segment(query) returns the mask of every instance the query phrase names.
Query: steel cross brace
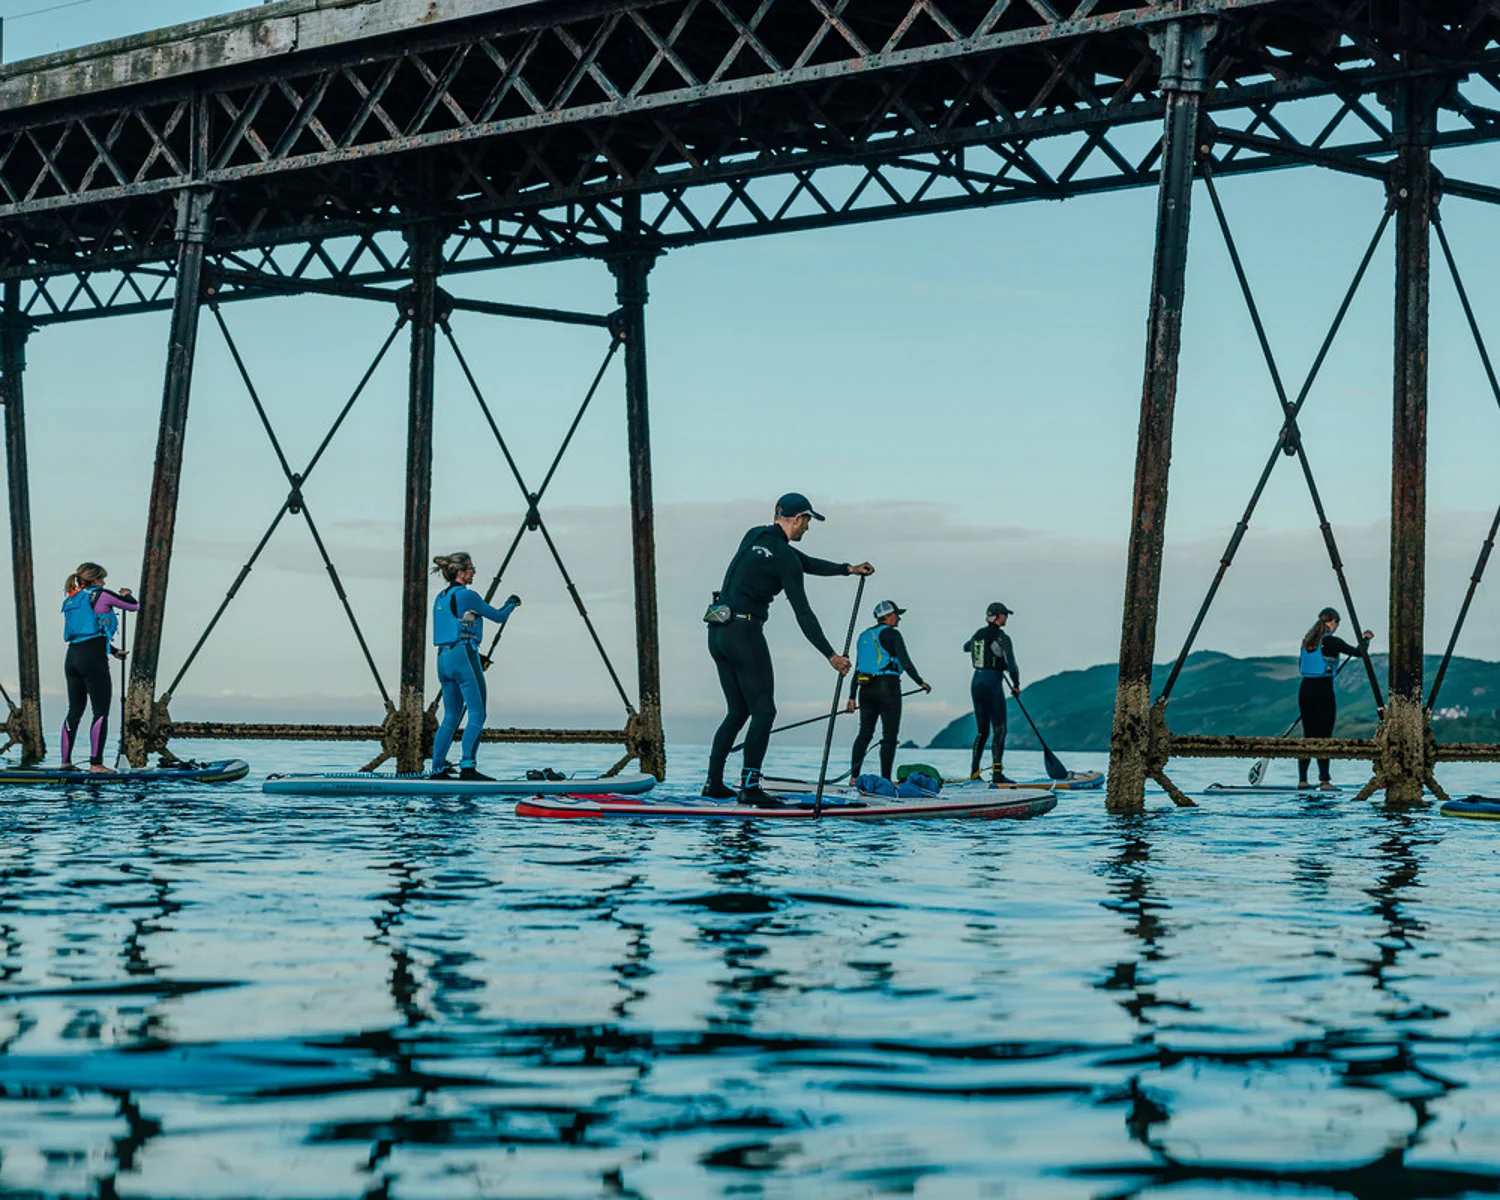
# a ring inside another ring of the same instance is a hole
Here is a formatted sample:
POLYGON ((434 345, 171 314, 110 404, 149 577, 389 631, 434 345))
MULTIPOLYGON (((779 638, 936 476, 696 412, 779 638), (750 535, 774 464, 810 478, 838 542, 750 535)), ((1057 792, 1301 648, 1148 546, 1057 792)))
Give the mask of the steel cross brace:
POLYGON ((446 317, 438 322, 483 415, 527 504, 526 514, 500 566, 485 592, 485 601, 490 603, 526 531, 533 530, 540 532, 628 715, 635 715, 635 710, 593 624, 592 620, 539 511, 539 504, 559 465, 609 366, 623 341, 622 330, 616 325, 606 354, 548 469, 540 486, 534 493, 529 489, 446 317))
POLYGON ((354 405, 365 389, 407 321, 405 314, 399 311, 395 324, 304 469, 299 473, 292 470, 237 346, 228 329, 216 300, 211 298, 209 306, 290 487, 290 491, 159 702, 163 707, 167 704, 237 593, 282 520, 288 513, 301 514, 305 520, 385 705, 387 713, 394 712, 394 706, 352 609, 350 601, 306 503, 302 489, 354 405))
MULTIPOLYGON (((1169 697, 1219 588, 1248 529, 1249 522, 1280 456, 1297 456, 1320 524, 1320 530, 1354 628, 1361 628, 1333 534, 1298 429, 1297 420, 1394 211, 1388 203, 1295 401, 1289 399, 1210 170, 1204 165, 1203 178, 1283 414, 1282 429, 1241 518, 1231 536, 1217 570, 1156 704, 1163 705, 1169 697)), ((1362 659, 1378 712, 1384 709, 1384 699, 1367 654, 1362 659)))

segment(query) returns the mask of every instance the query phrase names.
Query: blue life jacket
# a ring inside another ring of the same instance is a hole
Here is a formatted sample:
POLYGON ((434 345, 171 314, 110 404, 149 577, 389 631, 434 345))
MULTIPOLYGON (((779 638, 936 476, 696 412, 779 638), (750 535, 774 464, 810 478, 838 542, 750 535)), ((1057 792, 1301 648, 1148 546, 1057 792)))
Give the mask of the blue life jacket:
POLYGON ((462 585, 454 584, 440 592, 434 601, 433 616, 433 644, 440 647, 464 641, 478 644, 482 637, 482 620, 476 613, 469 616, 459 611, 458 593, 469 590, 462 585))
POLYGON ((118 618, 113 608, 102 614, 94 612, 94 605, 102 589, 98 587, 79 589, 68 596, 64 601, 61 608, 64 618, 63 635, 65 642, 72 643, 90 640, 100 637, 112 638, 118 627, 118 618))
POLYGON ((899 676, 903 669, 902 663, 888 652, 880 640, 880 636, 889 626, 881 623, 862 632, 857 642, 856 661, 856 670, 860 675, 873 676, 887 675, 899 676))
POLYGON ((1299 671, 1302 678, 1312 678, 1331 677, 1336 671, 1337 657, 1326 657, 1322 651, 1322 640, 1320 637, 1317 648, 1310 650, 1299 646, 1299 671))

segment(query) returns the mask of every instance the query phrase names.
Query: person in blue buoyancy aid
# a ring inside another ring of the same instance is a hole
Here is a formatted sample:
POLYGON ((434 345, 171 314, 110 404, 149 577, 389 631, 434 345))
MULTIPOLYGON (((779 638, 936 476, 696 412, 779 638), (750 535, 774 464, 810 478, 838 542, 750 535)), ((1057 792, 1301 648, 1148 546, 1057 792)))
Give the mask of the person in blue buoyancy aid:
MULTIPOLYGON (((1331 737, 1335 728, 1336 706, 1334 682, 1340 656, 1366 657, 1373 632, 1363 631, 1358 645, 1352 645, 1335 636, 1341 620, 1338 611, 1330 607, 1322 610, 1300 644, 1299 661, 1300 686, 1298 699, 1304 738, 1331 737)), ((1329 759, 1318 759, 1319 789, 1333 790, 1329 759)), ((1308 785, 1309 759, 1301 757, 1298 761, 1299 786, 1308 785)))
POLYGON ((851 780, 858 778, 878 720, 881 724, 880 762, 882 778, 891 779, 898 741, 902 704, 900 681, 903 671, 918 686, 930 694, 931 688, 920 676, 912 661, 897 626, 905 611, 890 600, 883 600, 873 608, 876 624, 862 633, 858 639, 851 692, 846 711, 853 713, 858 706, 861 721, 851 751, 851 780))
POLYGON ((112 693, 109 658, 125 659, 124 649, 115 650, 112 643, 119 624, 116 610, 135 611, 140 607, 128 588, 117 593, 102 587, 107 571, 97 563, 84 562, 65 581, 65 598, 61 609, 64 621, 63 635, 66 643, 65 674, 68 708, 61 734, 61 767, 65 770, 76 769, 71 756, 85 706, 91 706, 93 719, 89 731, 90 772, 110 773, 102 760, 112 693))
POLYGON ((970 655, 974 670, 971 679, 971 695, 976 721, 976 735, 972 750, 970 779, 979 779, 981 760, 986 740, 991 740, 992 783, 1012 783, 1003 773, 1002 763, 1007 731, 1006 675, 1010 676, 1010 694, 1018 697, 1020 688, 1019 675, 1011 640, 1003 628, 1013 610, 996 601, 988 605, 985 625, 963 644, 963 650, 970 655))
POLYGON ((437 670, 443 704, 443 718, 434 738, 432 757, 432 777, 489 780, 476 768, 476 752, 486 718, 487 693, 479 651, 485 617, 504 624, 522 601, 512 594, 501 608, 493 608, 471 586, 476 570, 467 552, 434 557, 434 574, 441 573, 447 584, 433 602, 433 642, 438 647, 437 670), (446 760, 464 713, 468 713, 462 741, 458 772, 446 760))

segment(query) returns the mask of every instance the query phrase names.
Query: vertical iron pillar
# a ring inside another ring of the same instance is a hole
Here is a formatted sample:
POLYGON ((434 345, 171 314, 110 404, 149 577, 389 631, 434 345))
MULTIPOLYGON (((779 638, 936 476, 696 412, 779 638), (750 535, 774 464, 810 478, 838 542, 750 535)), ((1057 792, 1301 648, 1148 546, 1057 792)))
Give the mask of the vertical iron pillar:
POLYGON ((408 294, 407 311, 411 327, 399 701, 397 771, 419 772, 424 758, 423 739, 425 715, 423 697, 427 651, 427 613, 436 335, 439 315, 439 283, 445 234, 435 223, 425 223, 407 232, 413 282, 408 294))
POLYGON ((140 609, 136 622, 123 731, 126 756, 133 767, 145 766, 148 751, 162 746, 156 720, 154 690, 161 646, 185 436, 203 288, 203 271, 212 224, 210 191, 195 189, 178 194, 178 259, 166 373, 139 588, 140 609))
POLYGON ((24 402, 25 347, 30 328, 21 309, 20 282, 12 280, 5 283, 3 314, 0 319, 0 396, 5 408, 4 426, 18 656, 19 690, 19 735, 23 766, 37 763, 44 757, 46 748, 41 722, 38 636, 35 597, 24 402))
POLYGON ((1435 125, 1437 93, 1429 79, 1415 78, 1395 84, 1393 123, 1397 151, 1390 182, 1396 212, 1390 583, 1389 676, 1381 772, 1385 781, 1387 802, 1394 805, 1420 804, 1427 770, 1424 703, 1423 638, 1425 571, 1425 513, 1429 329, 1430 231, 1435 199, 1431 166, 1431 138, 1435 125))
POLYGON ((1151 38, 1161 60, 1161 88, 1166 101, 1145 370, 1138 438, 1132 522, 1124 596, 1119 675, 1112 732, 1106 805, 1111 812, 1134 812, 1143 809, 1151 735, 1151 682, 1168 492, 1168 481, 1189 234, 1190 207, 1202 95, 1206 85, 1206 47, 1214 26, 1200 20, 1179 20, 1166 26, 1151 38))
POLYGON ((634 719, 633 747, 637 748, 642 772, 665 778, 665 745, 662 725, 652 477, 650 446, 645 312, 648 299, 648 276, 656 256, 655 251, 641 251, 610 260, 616 279, 625 354, 625 375, 639 691, 639 713, 634 719))

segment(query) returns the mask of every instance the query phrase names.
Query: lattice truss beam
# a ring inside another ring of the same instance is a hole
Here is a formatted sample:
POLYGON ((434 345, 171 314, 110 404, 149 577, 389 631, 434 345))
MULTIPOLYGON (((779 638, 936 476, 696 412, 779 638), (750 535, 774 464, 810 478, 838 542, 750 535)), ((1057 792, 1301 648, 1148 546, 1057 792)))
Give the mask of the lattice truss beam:
POLYGON ((1500 137, 1500 22, 1494 4, 1328 0, 1181 0, 1126 7, 1114 0, 599 0, 578 6, 538 3, 385 43, 365 43, 0 115, 0 276, 32 279, 26 308, 36 320, 161 305, 172 287, 160 269, 175 235, 174 196, 187 186, 215 189, 215 249, 288 280, 380 282, 404 275, 404 247, 386 234, 416 213, 445 215, 459 235, 449 243, 450 270, 602 254, 624 237, 668 247, 765 233, 1153 184, 1162 110, 1152 29, 1187 15, 1216 20, 1207 138, 1218 175, 1311 163, 1378 176, 1392 133, 1375 93, 1420 53, 1421 68, 1449 78, 1439 142, 1455 145, 1500 137))

